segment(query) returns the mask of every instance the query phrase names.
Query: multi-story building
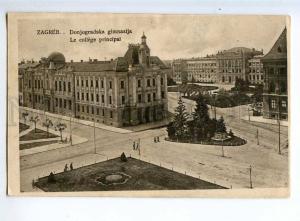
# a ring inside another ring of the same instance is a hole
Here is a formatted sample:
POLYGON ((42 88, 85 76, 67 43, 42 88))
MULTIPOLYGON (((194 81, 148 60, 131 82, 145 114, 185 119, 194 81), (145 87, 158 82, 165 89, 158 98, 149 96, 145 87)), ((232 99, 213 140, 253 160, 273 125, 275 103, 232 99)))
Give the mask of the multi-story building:
POLYGON ((263 55, 257 55, 250 59, 249 60, 249 68, 250 68, 249 72, 248 79, 251 84, 262 84, 264 83, 264 79, 263 64, 261 61, 261 57, 262 59, 263 55))
POLYGON ((288 119, 288 77, 287 73, 288 69, 287 64, 287 44, 286 27, 274 44, 270 51, 261 59, 263 64, 265 79, 263 98, 263 115, 265 118, 280 119, 288 119))
POLYGON ((251 49, 243 47, 236 47, 231 49, 222 51, 217 53, 216 57, 217 59, 218 74, 219 80, 218 78, 219 83, 234 84, 235 84, 236 79, 240 78, 244 80, 248 79, 249 71, 250 70, 248 61, 256 55, 260 55, 264 53, 262 51, 258 51, 253 48, 254 49, 251 49))
POLYGON ((188 59, 186 61, 186 69, 189 81, 203 82, 208 83, 216 83, 217 81, 217 66, 216 57, 214 56, 207 56, 207 57, 188 59))
POLYGON ((187 78, 186 73, 186 60, 182 59, 175 59, 177 60, 173 60, 172 65, 172 77, 175 82, 180 83, 186 78, 187 78))
POLYGON ((94 60, 75 62, 66 62, 64 55, 58 52, 54 52, 47 58, 43 58, 37 63, 31 65, 19 64, 19 73, 22 77, 23 89, 23 106, 29 107, 78 118, 104 123, 118 127, 138 124, 160 120, 166 117, 167 113, 167 73, 168 69, 158 57, 150 55, 150 50, 146 42, 146 37, 143 33, 140 44, 130 44, 127 51, 124 56, 108 61, 102 61, 94 60))

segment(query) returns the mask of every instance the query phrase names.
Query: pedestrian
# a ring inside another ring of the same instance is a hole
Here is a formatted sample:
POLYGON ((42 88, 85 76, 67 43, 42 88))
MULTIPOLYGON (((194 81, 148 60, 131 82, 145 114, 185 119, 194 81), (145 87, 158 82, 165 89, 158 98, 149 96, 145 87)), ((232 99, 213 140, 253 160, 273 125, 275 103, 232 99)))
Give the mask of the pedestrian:
POLYGON ((70 170, 73 170, 73 163, 71 162, 70 166, 70 170))
POLYGON ((155 144, 157 141, 155 136, 154 139, 155 144))
POLYGON ((35 188, 35 180, 33 178, 32 183, 32 188, 35 188))
POLYGON ((65 164, 64 171, 64 172, 68 171, 68 164, 65 164))
POLYGON ((157 138, 157 142, 160 142, 159 137, 158 135, 157 138))
POLYGON ((133 141, 133 150, 137 149, 136 148, 135 145, 136 147, 135 142, 136 141, 133 141))

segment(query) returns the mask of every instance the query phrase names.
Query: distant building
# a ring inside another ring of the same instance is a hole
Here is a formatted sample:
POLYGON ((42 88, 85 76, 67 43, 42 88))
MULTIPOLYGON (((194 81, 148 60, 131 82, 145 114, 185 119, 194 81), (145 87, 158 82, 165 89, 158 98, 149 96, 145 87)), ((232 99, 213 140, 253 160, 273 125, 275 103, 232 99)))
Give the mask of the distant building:
POLYGON ((42 58, 39 62, 19 63, 19 87, 21 88, 19 96, 21 105, 32 108, 92 121, 100 122, 118 127, 138 124, 160 120, 166 117, 167 113, 167 73, 168 69, 158 57, 150 55, 150 50, 146 42, 146 37, 143 33, 140 44, 129 44, 128 49, 124 56, 108 61, 99 61, 96 59, 87 61, 73 62, 66 62, 63 54, 55 51, 46 58, 42 58))
POLYGON ((285 28, 269 52, 261 59, 263 64, 265 79, 263 98, 263 115, 265 118, 280 119, 288 119, 288 87, 287 83, 288 79, 287 70, 288 70, 287 63, 287 45, 286 28, 285 28))
POLYGON ((177 60, 173 60, 172 65, 172 77, 175 82, 180 83, 186 78, 187 81, 187 76, 183 76, 186 74, 186 60, 180 59, 175 59, 177 60))
POLYGON ((187 59, 186 62, 186 69, 188 76, 188 80, 192 82, 212 83, 216 83, 218 78, 217 77, 217 64, 216 57, 214 56, 209 56, 205 57, 192 59, 187 59))
POLYGON ((218 78, 219 83, 231 84, 235 84, 236 79, 240 78, 244 80, 248 79, 249 71, 250 73, 249 63, 248 61, 252 58, 257 55, 262 55, 263 53, 262 51, 258 51, 253 48, 254 49, 251 49, 243 47, 236 47, 231 49, 222 51, 216 54, 218 71, 218 78))
POLYGON ((261 61, 261 57, 262 59, 263 55, 258 55, 256 56, 255 56, 251 59, 249 59, 249 72, 248 79, 251 84, 262 84, 264 83, 264 79, 263 64, 261 61))

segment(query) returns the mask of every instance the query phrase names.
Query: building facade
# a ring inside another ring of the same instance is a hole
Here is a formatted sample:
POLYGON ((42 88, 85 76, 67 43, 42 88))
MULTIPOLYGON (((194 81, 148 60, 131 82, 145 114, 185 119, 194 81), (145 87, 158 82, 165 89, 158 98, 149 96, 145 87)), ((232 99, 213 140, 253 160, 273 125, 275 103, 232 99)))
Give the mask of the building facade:
POLYGON ((74 61, 66 62, 63 54, 56 52, 50 54, 48 58, 42 58, 39 62, 23 63, 19 64, 19 73, 20 77, 19 86, 22 85, 22 105, 31 108, 43 110, 50 112, 102 123, 119 127, 133 125, 160 120, 167 116, 167 75, 168 69, 158 57, 150 55, 150 50, 146 42, 146 37, 143 33, 140 44, 129 44, 128 49, 124 56, 108 61, 99 61, 95 59, 87 61, 73 62, 74 61))
POLYGON ((247 80, 250 72, 249 62, 248 61, 256 55, 262 55, 263 53, 262 51, 258 51, 253 48, 254 49, 251 49, 243 47, 236 47, 231 49, 222 51, 217 53, 216 58, 217 58, 218 74, 218 81, 219 83, 228 84, 235 84, 236 79, 241 78, 239 79, 247 80))
POLYGON ((287 60, 287 45, 286 30, 285 28, 269 52, 261 59, 263 64, 265 81, 264 85, 263 102, 263 115, 265 118, 278 119, 288 119, 288 78, 287 71, 288 73, 287 60))
POLYGON ((263 55, 258 55, 249 60, 249 66, 250 70, 249 72, 248 79, 251 84, 256 85, 263 84, 264 82, 264 77, 263 64, 261 61, 261 57, 262 59, 263 55))

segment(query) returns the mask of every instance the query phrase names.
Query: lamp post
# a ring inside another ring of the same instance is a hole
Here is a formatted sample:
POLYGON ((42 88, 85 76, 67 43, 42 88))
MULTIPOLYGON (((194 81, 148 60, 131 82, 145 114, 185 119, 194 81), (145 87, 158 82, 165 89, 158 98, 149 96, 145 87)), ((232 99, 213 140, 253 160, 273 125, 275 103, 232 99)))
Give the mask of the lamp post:
POLYGON ((252 189, 253 188, 252 179, 252 167, 250 164, 249 171, 249 176, 250 188, 252 189))

